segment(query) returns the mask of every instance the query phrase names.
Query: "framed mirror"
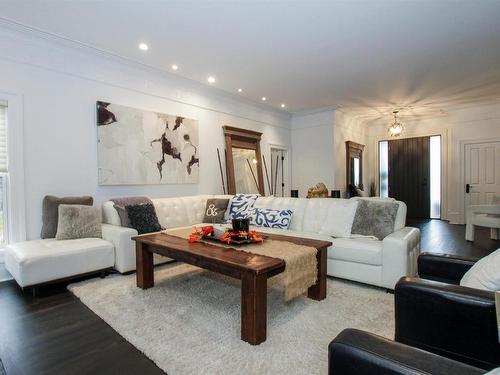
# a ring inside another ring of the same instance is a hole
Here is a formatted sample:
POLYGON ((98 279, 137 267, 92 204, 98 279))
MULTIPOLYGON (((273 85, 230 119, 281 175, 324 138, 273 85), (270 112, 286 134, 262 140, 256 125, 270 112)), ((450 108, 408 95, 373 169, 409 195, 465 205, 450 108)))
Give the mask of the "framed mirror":
POLYGON ((363 190, 363 151, 365 146, 361 144, 354 142, 350 141, 346 141, 346 191, 349 192, 349 185, 352 185, 362 190, 363 190))
POLYGON ((242 193, 247 194, 257 193, 264 195, 264 188, 260 142, 262 134, 254 131, 227 126, 223 126, 226 148, 226 161, 228 188, 228 194, 242 193))

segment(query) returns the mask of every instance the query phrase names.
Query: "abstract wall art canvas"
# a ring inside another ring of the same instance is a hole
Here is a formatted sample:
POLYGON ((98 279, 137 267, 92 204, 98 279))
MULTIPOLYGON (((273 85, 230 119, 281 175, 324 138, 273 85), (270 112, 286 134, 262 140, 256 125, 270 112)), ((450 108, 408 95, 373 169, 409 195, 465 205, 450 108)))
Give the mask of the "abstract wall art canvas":
POLYGON ((97 101, 96 106, 98 141, 98 177, 99 185, 159 184, 170 184, 197 183, 199 178, 198 127, 198 121, 178 116, 143 110, 105 102, 97 101))

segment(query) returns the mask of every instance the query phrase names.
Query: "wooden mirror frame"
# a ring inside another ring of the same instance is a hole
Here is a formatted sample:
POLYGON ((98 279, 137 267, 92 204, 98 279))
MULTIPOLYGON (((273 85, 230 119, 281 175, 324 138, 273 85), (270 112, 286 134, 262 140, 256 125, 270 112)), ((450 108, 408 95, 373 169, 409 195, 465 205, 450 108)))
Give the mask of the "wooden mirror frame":
POLYGON ((352 141, 346 141, 346 191, 349 192, 349 186, 351 179, 351 169, 352 171, 351 160, 353 158, 359 158, 360 162, 360 166, 359 171, 360 174, 359 179, 359 184, 357 187, 363 191, 363 152, 365 145, 360 144, 352 141))
POLYGON ((233 147, 238 148, 253 150, 255 151, 257 162, 257 174, 258 190, 261 195, 265 195, 264 190, 264 183, 262 165, 262 160, 260 144, 262 133, 244 129, 228 126, 223 126, 226 149, 226 169, 228 185, 228 194, 236 194, 235 178, 233 156, 232 151, 233 147))

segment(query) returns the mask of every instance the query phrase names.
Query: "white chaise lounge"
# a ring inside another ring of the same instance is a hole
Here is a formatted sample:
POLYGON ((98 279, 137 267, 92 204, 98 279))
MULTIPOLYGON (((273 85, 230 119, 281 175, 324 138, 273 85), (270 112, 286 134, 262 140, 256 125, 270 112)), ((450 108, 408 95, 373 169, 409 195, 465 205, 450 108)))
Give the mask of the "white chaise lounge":
POLYGON ((64 240, 49 239, 35 240, 16 243, 8 245, 5 250, 5 267, 16 281, 22 288, 35 286, 71 277, 104 271, 113 267, 115 263, 115 253, 113 243, 99 238, 86 238, 82 239, 64 240))

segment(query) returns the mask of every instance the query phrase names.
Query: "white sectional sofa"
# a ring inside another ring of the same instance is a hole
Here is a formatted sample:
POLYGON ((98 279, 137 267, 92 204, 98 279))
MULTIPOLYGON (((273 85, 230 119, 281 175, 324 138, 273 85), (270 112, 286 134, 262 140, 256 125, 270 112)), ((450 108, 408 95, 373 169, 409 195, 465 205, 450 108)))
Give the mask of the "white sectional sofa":
MULTIPOLYGON (((262 232, 283 234, 293 236, 328 240, 334 243, 328 250, 328 275, 393 289, 400 276, 415 276, 417 259, 420 251, 420 233, 417 228, 405 227, 406 213, 406 205, 402 202, 397 202, 399 206, 393 232, 381 241, 367 238, 335 238, 319 233, 329 211, 341 203, 342 199, 320 198, 315 199, 259 197, 254 206, 262 208, 291 209, 293 213, 289 230, 275 229, 259 227, 258 230, 262 232)), ((152 199, 161 225, 168 228, 186 227, 202 223, 207 198, 231 198, 231 196, 200 195, 184 197, 152 199)), ((113 243, 115 247, 115 268, 122 273, 135 271, 135 243, 130 239, 138 233, 133 229, 120 227, 120 217, 109 200, 103 204, 103 239, 113 243)))

